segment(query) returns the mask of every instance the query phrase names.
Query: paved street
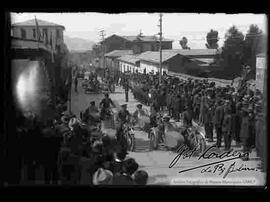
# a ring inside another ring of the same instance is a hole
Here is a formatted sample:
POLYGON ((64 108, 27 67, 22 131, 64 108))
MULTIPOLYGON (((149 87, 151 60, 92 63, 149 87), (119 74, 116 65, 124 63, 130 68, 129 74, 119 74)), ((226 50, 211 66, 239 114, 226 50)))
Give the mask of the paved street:
MULTIPOLYGON (((260 162, 256 156, 255 150, 250 155, 251 161, 244 161, 237 159, 224 162, 223 168, 219 167, 215 167, 217 164, 207 166, 185 172, 177 173, 181 170, 187 169, 223 160, 227 158, 219 159, 202 159, 198 160, 198 157, 194 157, 182 159, 182 158, 178 161, 172 169, 168 167, 177 154, 173 152, 163 150, 149 151, 149 141, 146 133, 144 132, 136 131, 135 135, 136 141, 136 148, 135 152, 130 152, 128 156, 134 158, 139 164, 141 169, 146 170, 149 175, 149 179, 148 184, 172 184, 172 180, 178 178, 187 180, 189 177, 195 180, 201 178, 206 179, 222 180, 225 173, 229 168, 231 166, 236 169, 242 165, 241 171, 236 171, 227 175, 226 180, 239 178, 248 176, 257 180, 254 183, 260 184, 264 178, 264 174, 257 170, 247 171, 243 168, 256 168, 260 162), (224 167, 225 169, 221 175, 221 171, 224 167), (206 167, 210 167, 206 171, 206 167), (231 165, 234 163, 235 161, 235 165, 231 165)), ((98 104, 104 96, 103 94, 85 94, 83 89, 81 86, 81 81, 78 82, 78 93, 74 93, 74 86, 72 89, 72 102, 71 106, 72 112, 79 116, 80 111, 82 111, 86 109, 90 101, 94 100, 98 106, 98 104)), ((116 92, 109 95, 114 102, 120 105, 126 103, 123 89, 120 87, 116 87, 116 92)), ((139 102, 134 99, 131 91, 129 95, 128 109, 132 114, 135 110, 136 106, 139 102)), ((240 150, 241 148, 235 148, 235 141, 232 144, 235 150, 240 150)), ((178 182, 187 185, 192 182, 178 182)), ((145 106, 144 107, 149 110, 149 107, 145 106)), ((209 142, 207 146, 211 146, 209 142)))

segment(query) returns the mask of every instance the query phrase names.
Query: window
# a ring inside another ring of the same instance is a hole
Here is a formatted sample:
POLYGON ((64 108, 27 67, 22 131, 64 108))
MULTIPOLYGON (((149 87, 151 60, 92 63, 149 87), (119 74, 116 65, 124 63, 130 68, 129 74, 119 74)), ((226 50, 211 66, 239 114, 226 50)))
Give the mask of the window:
POLYGON ((33 37, 35 40, 36 36, 36 29, 31 30, 33 31, 33 37))
POLYGON ((43 29, 43 38, 46 43, 48 43, 48 29, 43 29))
POLYGON ((59 39, 61 38, 60 30, 58 28, 56 31, 56 38, 59 39))
POLYGON ((23 29, 21 29, 21 37, 22 39, 26 39, 26 31, 23 29))

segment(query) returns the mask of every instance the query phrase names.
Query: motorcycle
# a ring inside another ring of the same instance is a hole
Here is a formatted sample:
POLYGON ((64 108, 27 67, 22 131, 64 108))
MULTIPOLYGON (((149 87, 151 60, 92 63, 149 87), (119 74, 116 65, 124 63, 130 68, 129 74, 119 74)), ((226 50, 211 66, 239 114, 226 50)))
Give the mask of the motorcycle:
POLYGON ((123 129, 124 133, 123 131, 124 138, 127 144, 127 147, 128 151, 134 152, 135 150, 135 139, 134 130, 132 126, 130 125, 132 124, 127 124, 127 123, 123 125, 123 129))
POLYGON ((186 145, 191 149, 197 148, 195 154, 198 154, 203 152, 206 148, 206 141, 204 135, 195 127, 194 126, 186 128, 182 126, 177 126, 171 123, 169 124, 165 123, 162 119, 162 117, 158 117, 157 123, 157 127, 152 127, 149 133, 148 137, 150 140, 150 150, 156 150, 160 144, 161 143, 163 143, 166 148, 169 149, 173 150, 177 148, 182 145, 186 145))
POLYGON ((84 89, 85 90, 85 94, 92 93, 100 93, 101 90, 99 85, 88 84, 84 89))
POLYGON ((115 122, 115 114, 112 109, 108 108, 110 109, 103 109, 100 115, 101 119, 102 117, 101 126, 101 131, 109 136, 109 137, 114 138, 115 138, 116 131, 115 122))
POLYGON ((139 113, 137 118, 134 117, 132 120, 134 127, 135 130, 140 130, 144 131, 148 133, 151 127, 150 124, 150 117, 149 112, 145 109, 143 109, 143 113, 139 113))

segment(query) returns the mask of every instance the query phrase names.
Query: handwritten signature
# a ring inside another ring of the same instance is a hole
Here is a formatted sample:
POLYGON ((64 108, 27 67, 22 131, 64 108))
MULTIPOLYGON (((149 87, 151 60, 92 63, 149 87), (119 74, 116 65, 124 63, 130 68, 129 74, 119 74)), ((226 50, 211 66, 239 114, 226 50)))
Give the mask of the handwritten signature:
POLYGON ((258 169, 254 167, 252 168, 247 167, 246 165, 242 164, 238 167, 236 166, 236 162, 234 161, 235 162, 231 163, 229 167, 226 167, 224 163, 219 163, 214 166, 209 166, 201 170, 201 173, 218 173, 218 175, 222 175, 224 173, 223 177, 224 179, 231 173, 242 171, 258 171, 258 169))
MULTIPOLYGON (((200 173, 219 173, 219 175, 225 173, 223 177, 224 178, 225 178, 231 173, 239 171, 253 171, 253 170, 257 171, 257 169, 255 168, 250 168, 246 167, 243 163, 241 166, 237 167, 235 161, 227 168, 225 166, 224 162, 235 160, 240 158, 244 158, 248 156, 249 154, 248 152, 244 152, 232 150, 227 151, 220 153, 216 153, 216 152, 212 150, 217 147, 213 146, 212 146, 207 149, 201 154, 199 156, 197 160, 204 159, 218 159, 218 161, 213 162, 195 167, 179 171, 179 173, 181 173, 200 168, 203 168, 200 173)), ((179 148, 178 147, 177 153, 178 153, 175 157, 171 162, 169 166, 169 169, 173 167, 178 163, 181 158, 184 159, 193 157, 197 150, 196 148, 192 149, 191 149, 184 145, 179 148)))

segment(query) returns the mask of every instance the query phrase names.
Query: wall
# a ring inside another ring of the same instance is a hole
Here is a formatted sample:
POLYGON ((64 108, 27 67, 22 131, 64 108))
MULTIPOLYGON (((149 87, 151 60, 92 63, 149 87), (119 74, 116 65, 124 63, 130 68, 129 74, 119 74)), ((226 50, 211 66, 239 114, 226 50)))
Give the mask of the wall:
POLYGON ((153 71, 155 73, 159 71, 159 67, 158 64, 155 64, 144 61, 141 61, 140 63, 140 67, 142 70, 146 69, 146 73, 149 73, 153 71))
POLYGON ((128 63, 127 63, 123 61, 119 61, 119 65, 121 73, 122 72, 129 71, 133 72, 134 70, 134 72, 139 68, 135 65, 128 63))
POLYGON ((127 49, 126 46, 127 45, 126 40, 120 37, 116 36, 113 36, 109 38, 104 41, 105 47, 105 53, 112 52, 110 51, 116 50, 120 50, 127 49))

